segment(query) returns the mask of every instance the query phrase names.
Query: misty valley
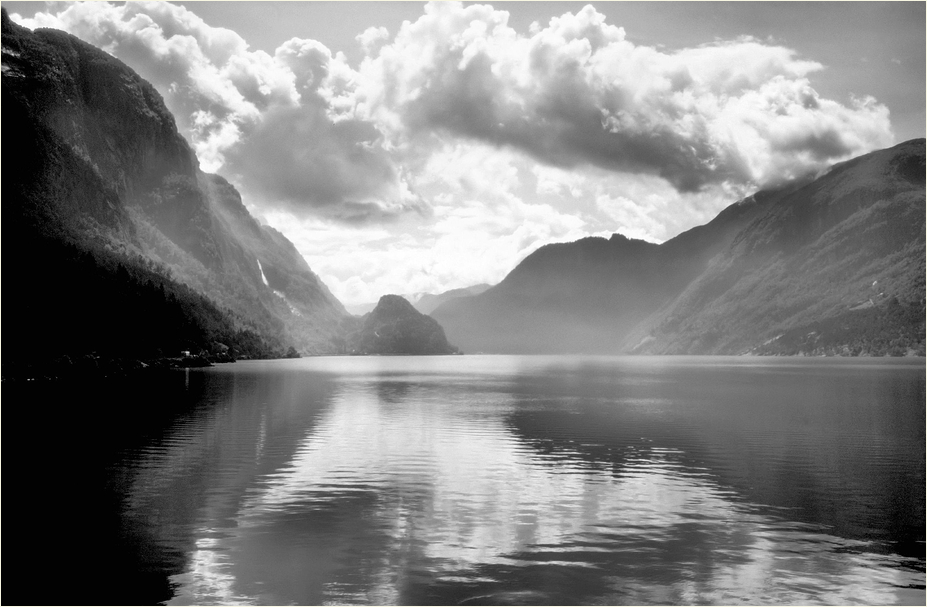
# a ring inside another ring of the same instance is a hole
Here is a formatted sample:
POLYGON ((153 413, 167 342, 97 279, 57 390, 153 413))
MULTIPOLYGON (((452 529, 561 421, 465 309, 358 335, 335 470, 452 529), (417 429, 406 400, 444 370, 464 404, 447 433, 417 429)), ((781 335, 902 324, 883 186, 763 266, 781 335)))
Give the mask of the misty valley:
MULTIPOLYGON (((778 142, 782 178, 744 179, 755 158, 714 150, 704 141, 651 142, 673 130, 657 125, 643 135, 630 110, 587 109, 562 85, 519 118, 495 105, 497 123, 476 126, 490 77, 511 77, 518 70, 488 67, 491 48, 450 49, 449 72, 418 80, 408 137, 422 147, 405 160, 421 169, 429 145, 454 133, 527 154, 539 196, 561 191, 534 164, 567 174, 581 166, 641 173, 713 211, 659 243, 614 231, 558 240, 556 229, 512 228, 524 251, 492 283, 466 279, 424 259, 414 271, 454 288, 404 288, 349 301, 340 295, 371 277, 402 248, 387 235, 400 224, 437 248, 455 249, 434 235, 454 223, 434 215, 453 198, 448 188, 426 205, 400 180, 393 209, 358 198, 317 205, 331 230, 357 230, 351 254, 385 243, 355 275, 336 284, 303 254, 307 240, 326 238, 317 227, 294 233, 272 227, 248 196, 257 191, 243 172, 291 162, 309 178, 362 184, 406 171, 380 165, 375 154, 399 146, 384 135, 402 121, 384 118, 379 131, 354 116, 376 104, 346 100, 344 55, 295 37, 274 55, 256 53, 263 81, 233 57, 243 42, 169 3, 61 5, 59 19, 84 17, 66 31, 17 23, 2 7, 3 200, 6 354, 0 368, 7 405, 6 603, 22 604, 547 604, 925 604, 925 139, 884 144, 822 130, 778 142), (196 88, 126 63, 170 69, 205 52, 227 58, 226 82, 177 115, 176 100, 196 88), (293 103, 328 105, 289 130, 273 122, 297 107, 260 106, 227 131, 215 126, 234 111, 221 104, 282 89, 293 103), (258 124, 276 126, 240 140, 267 163, 234 163, 223 142, 258 124), (723 208, 708 198, 737 179, 754 188, 723 208), (531 139, 530 118, 550 126, 549 141, 531 139), (132 21, 129 40, 108 20, 119 13, 132 21), (553 120, 576 105, 589 124, 553 120), (288 155, 282 146, 296 131, 307 148, 288 155), (48 583, 25 583, 46 567, 54 571, 48 583), (274 81, 271 64, 293 70, 274 81), (466 75, 467 96, 450 86, 466 75), (432 128, 428 146, 413 138, 432 128), (361 232, 371 220, 382 233, 361 232)), ((627 44, 591 6, 532 28, 530 69, 566 77, 546 46, 586 32, 563 47, 572 52, 599 52, 593 26, 627 44)), ((395 42, 429 34, 429 22, 506 25, 488 6, 429 3, 420 22, 405 22, 395 42)), ((696 63, 663 79, 675 103, 698 84, 696 63)), ((357 69, 372 69, 391 57, 382 31, 372 28, 356 38, 365 51, 387 49, 357 69)), ((802 117, 831 106, 800 87, 802 117)), ((840 108, 841 113, 879 114, 874 100, 840 108)), ((474 25, 453 39, 458 46, 489 34, 474 25)), ((458 180, 467 197, 483 193, 476 176, 458 180)), ((478 258, 506 265, 509 259, 487 244, 478 258)), ((796 116, 763 106, 783 130, 796 116)), ((732 99, 748 77, 717 83, 732 99)), ((408 93, 397 82, 375 89, 389 97, 408 93)), ((475 221, 466 239, 490 240, 475 221)), ((459 249, 458 263, 472 265, 473 249, 459 249)), ((465 224, 479 214, 459 199, 465 224)), ((705 124, 682 120, 695 139, 705 124)), ((442 169, 467 173, 465 158, 442 169)), ((720 43, 698 53, 728 52, 720 43)))

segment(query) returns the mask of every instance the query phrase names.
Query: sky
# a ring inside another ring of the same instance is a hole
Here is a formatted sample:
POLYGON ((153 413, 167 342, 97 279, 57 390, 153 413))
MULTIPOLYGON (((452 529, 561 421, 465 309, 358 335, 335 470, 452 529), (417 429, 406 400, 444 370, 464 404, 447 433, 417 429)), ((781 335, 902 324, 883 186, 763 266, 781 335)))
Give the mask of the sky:
POLYGON ((345 305, 376 301, 382 294, 431 292, 500 281, 519 261, 544 244, 615 233, 659 243, 713 218, 721 209, 750 194, 869 151, 925 135, 925 4, 921 2, 499 2, 495 3, 419 2, 3 2, 13 19, 24 26, 61 28, 115 55, 152 83, 161 93, 205 171, 219 173, 236 185, 251 213, 291 239, 313 269, 345 305))

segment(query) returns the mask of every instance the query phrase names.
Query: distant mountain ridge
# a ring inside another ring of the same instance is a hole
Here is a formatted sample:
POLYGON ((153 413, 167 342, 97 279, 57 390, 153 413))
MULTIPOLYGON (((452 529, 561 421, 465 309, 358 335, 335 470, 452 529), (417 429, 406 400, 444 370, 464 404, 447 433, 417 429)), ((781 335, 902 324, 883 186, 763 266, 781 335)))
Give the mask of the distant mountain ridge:
MULTIPOLYGON (((429 314, 440 305, 446 301, 460 297, 480 294, 490 288, 489 284, 482 283, 476 285, 448 290, 438 293, 417 293, 399 295, 410 303, 422 314, 429 314)), ((377 302, 362 303, 344 306, 351 313, 357 315, 364 315, 376 308, 377 302)))
POLYGON ((450 290, 435 294, 427 293, 422 294, 413 304, 417 310, 424 314, 429 314, 444 302, 461 297, 477 295, 491 288, 490 284, 481 283, 479 284, 450 290))
POLYGON ((480 295, 448 301, 432 312, 452 340, 468 352, 557 353, 764 354, 832 353, 837 354, 924 353, 924 140, 914 140, 837 165, 825 174, 775 191, 762 191, 725 209, 714 220, 658 245, 614 235, 609 239, 593 238, 542 247, 522 261, 502 282, 480 295), (842 327, 862 321, 843 316, 869 301, 873 283, 880 286, 869 307, 897 306, 894 312, 873 316, 851 335, 842 327), (775 345, 777 337, 809 326, 804 335, 840 317, 842 324, 814 340, 820 347, 791 337, 793 346, 775 345))
POLYGON ((4 117, 4 169, 5 233, 19 236, 4 240, 4 265, 10 305, 8 318, 18 317, 40 328, 27 347, 51 355, 77 352, 92 343, 73 334, 72 325, 91 323, 98 334, 123 331, 137 338, 125 340, 114 335, 93 341, 95 351, 172 352, 179 348, 224 350, 242 330, 251 335, 237 347, 242 355, 272 355, 293 346, 305 353, 328 353, 347 313, 285 236, 251 218, 235 188, 221 177, 200 172, 195 154, 178 132, 174 120, 157 91, 121 61, 65 32, 47 29, 28 30, 12 22, 2 10, 2 77, 4 117), (162 292, 165 301, 173 297, 185 319, 176 332, 141 336, 146 313, 161 309, 162 292), (119 270, 99 293, 80 288, 81 281, 92 283, 107 267, 119 270), (55 305, 61 294, 52 280, 68 282, 73 306, 55 305), (103 310, 118 308, 127 328, 110 327, 103 310), (78 268, 72 260, 83 255, 86 262, 78 268), (27 305, 25 291, 36 301, 27 305), (79 279, 67 273, 86 272, 79 279))

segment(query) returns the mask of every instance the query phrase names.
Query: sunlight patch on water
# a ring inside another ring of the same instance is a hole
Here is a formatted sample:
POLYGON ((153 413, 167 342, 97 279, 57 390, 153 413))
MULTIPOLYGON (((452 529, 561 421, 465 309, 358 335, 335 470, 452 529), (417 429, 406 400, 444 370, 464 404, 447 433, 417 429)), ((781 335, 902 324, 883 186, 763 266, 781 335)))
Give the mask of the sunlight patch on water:
POLYGON ((190 553, 190 561, 187 572, 173 577, 172 581, 179 587, 180 591, 168 604, 179 605, 198 604, 245 605, 256 604, 253 598, 237 594, 235 590, 235 577, 229 572, 230 564, 226 555, 215 538, 210 537, 212 530, 204 529, 199 531, 200 537, 196 542, 196 549, 190 553))
MULTIPOLYGON (((335 507, 353 497, 369 500, 359 525, 372 527, 380 543, 359 556, 376 561, 377 553, 395 556, 372 564, 365 585, 383 599, 400 597, 399 589, 389 584, 412 572, 449 581, 489 567, 603 568, 618 566, 641 570, 664 568, 684 570, 689 566, 661 553, 681 537, 691 536, 680 548, 683 553, 709 550, 716 554, 707 584, 676 583, 682 600, 804 602, 809 596, 853 598, 869 603, 892 603, 892 585, 905 580, 874 566, 870 555, 810 549, 802 544, 808 533, 751 512, 708 478, 690 473, 676 461, 681 452, 667 448, 644 448, 626 462, 620 475, 581 466, 582 460, 549 462, 506 433, 500 419, 513 405, 505 395, 497 395, 498 402, 478 405, 498 412, 494 419, 469 416, 466 402, 427 399, 427 392, 410 386, 399 401, 362 388, 343 392, 312 433, 306 436, 289 465, 265 479, 263 491, 250 493, 241 505, 237 519, 242 532, 255 533, 284 524, 287 517, 335 507), (831 582, 821 586, 824 572, 831 582)), ((850 550, 856 546, 832 538, 850 550)), ((647 602, 661 599, 647 595, 647 602)))
MULTIPOLYGON (((825 516, 812 522, 798 517, 801 493, 783 508, 751 502, 729 479, 765 466, 798 474, 785 488, 814 481, 825 491, 838 482, 814 477, 811 435, 780 441, 788 424, 763 411, 742 412, 740 392, 733 405, 711 409, 718 394, 714 381, 703 384, 704 401, 696 401, 687 390, 651 393, 653 365, 638 366, 646 376, 628 382, 579 364, 569 368, 582 376, 557 383, 540 361, 502 357, 501 372, 482 361, 463 361, 456 376, 447 360, 354 359, 246 366, 289 370, 270 383, 234 393, 248 405, 210 408, 144 452, 145 462, 128 501, 132 514, 156 522, 169 505, 157 496, 175 486, 187 490, 186 479, 210 461, 188 541, 183 525, 158 523, 164 535, 188 553, 187 567, 171 580, 180 586, 175 603, 429 604, 493 602, 643 604, 713 603, 892 604, 923 595, 923 566, 874 549, 871 541, 840 537, 825 516), (317 386, 334 368, 346 369, 324 392, 317 386)), ((784 414, 805 425, 813 412, 787 407, 784 414)), ((866 448, 893 444, 876 435, 866 448)))

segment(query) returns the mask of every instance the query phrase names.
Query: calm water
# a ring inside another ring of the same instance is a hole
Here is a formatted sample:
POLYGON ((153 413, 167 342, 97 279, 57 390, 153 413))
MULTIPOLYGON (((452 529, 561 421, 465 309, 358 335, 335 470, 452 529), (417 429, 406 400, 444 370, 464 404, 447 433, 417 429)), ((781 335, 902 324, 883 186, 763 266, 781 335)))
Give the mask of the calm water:
POLYGON ((135 430, 96 449, 90 461, 61 461, 59 465, 98 469, 70 500, 88 511, 63 525, 77 542, 105 546, 84 565, 88 581, 75 603, 103 600, 108 581, 119 577, 128 589, 157 588, 154 594, 122 597, 128 604, 156 598, 172 604, 916 604, 925 604, 925 360, 463 356, 459 357, 358 357, 249 362, 172 374, 168 386, 102 395, 108 417, 121 410, 135 430), (144 398, 173 400, 179 412, 152 422, 129 413, 144 398))

